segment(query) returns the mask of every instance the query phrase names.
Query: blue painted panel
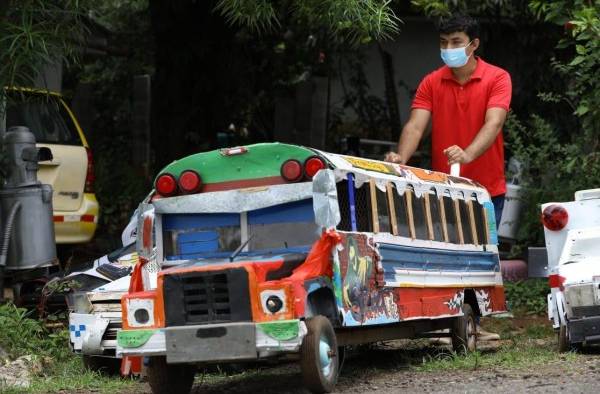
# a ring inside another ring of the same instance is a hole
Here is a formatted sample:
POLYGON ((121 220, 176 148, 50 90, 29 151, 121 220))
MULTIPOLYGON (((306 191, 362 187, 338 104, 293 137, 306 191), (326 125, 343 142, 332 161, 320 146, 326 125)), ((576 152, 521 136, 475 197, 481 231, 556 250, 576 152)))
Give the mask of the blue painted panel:
POLYGON ((433 271, 457 271, 461 272, 486 271, 494 271, 499 272, 499 258, 497 254, 492 252, 477 252, 423 248, 380 243, 377 247, 382 259, 381 261, 384 271, 384 276, 387 281, 394 281, 395 269, 403 269, 433 271))
POLYGON ((181 256, 185 257, 189 255, 194 255, 200 253, 219 251, 219 234, 215 231, 199 231, 201 232, 180 233, 178 236, 178 246, 181 256))
POLYGON ((240 226, 240 214, 218 213, 216 214, 167 214, 163 215, 163 230, 181 230, 197 228, 210 228, 228 226, 240 226))
POLYGON ((490 235, 490 244, 498 244, 497 225, 495 219, 495 211, 493 203, 490 201, 488 201, 483 204, 487 212, 487 222, 486 224, 488 228, 490 235))
POLYGON ((273 206, 257 210, 251 211, 248 214, 248 222, 250 225, 259 224, 285 223, 298 222, 314 222, 314 215, 312 199, 300 201, 273 206))

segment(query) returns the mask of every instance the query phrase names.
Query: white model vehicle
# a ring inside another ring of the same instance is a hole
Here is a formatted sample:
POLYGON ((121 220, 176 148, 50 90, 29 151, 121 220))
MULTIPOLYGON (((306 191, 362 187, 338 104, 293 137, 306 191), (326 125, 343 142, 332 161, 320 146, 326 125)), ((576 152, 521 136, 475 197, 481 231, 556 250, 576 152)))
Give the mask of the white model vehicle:
POLYGON ((121 326, 121 296, 127 292, 129 287, 131 267, 137 262, 137 253, 124 253, 113 261, 108 260, 109 256, 103 256, 94 263, 103 263, 86 271, 70 275, 67 279, 71 278, 77 281, 81 280, 83 276, 93 277, 97 280, 104 280, 103 284, 93 289, 81 289, 67 296, 67 303, 69 307, 69 320, 70 342, 73 352, 83 355, 83 362, 88 368, 109 373, 115 373, 119 371, 120 361, 115 354, 117 333, 121 326), (115 279, 116 275, 121 278, 115 279))
POLYGON ((548 257, 548 270, 551 292, 548 296, 548 315, 558 333, 558 349, 563 352, 596 342, 600 342, 600 250, 598 246, 600 242, 600 189, 576 191, 574 201, 558 203, 546 203, 541 206, 548 257))

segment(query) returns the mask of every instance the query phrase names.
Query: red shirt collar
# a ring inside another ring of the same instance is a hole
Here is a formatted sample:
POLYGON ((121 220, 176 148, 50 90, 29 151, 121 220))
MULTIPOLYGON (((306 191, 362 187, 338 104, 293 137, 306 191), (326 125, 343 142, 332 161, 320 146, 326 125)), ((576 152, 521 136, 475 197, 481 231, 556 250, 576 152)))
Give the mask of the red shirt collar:
MULTIPOLYGON (((483 73, 487 65, 480 57, 476 57, 477 63, 476 67, 469 80, 473 80, 478 79, 478 80, 482 79, 483 73)), ((455 80, 451 70, 448 66, 444 65, 442 69, 442 79, 446 79, 455 80)))

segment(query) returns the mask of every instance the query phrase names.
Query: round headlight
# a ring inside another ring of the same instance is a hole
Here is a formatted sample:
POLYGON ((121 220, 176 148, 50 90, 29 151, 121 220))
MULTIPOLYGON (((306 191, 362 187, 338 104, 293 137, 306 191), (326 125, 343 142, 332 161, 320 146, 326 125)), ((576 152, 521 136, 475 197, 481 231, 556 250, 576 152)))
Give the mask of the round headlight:
POLYGON ((143 308, 139 308, 141 309, 137 309, 134 313, 134 317, 139 324, 144 324, 148 322, 150 318, 148 310, 143 308))
POLYGON ((279 297, 275 295, 270 295, 272 296, 269 296, 266 302, 266 306, 268 310, 272 313, 275 313, 281 310, 283 306, 283 302, 280 297, 279 297))

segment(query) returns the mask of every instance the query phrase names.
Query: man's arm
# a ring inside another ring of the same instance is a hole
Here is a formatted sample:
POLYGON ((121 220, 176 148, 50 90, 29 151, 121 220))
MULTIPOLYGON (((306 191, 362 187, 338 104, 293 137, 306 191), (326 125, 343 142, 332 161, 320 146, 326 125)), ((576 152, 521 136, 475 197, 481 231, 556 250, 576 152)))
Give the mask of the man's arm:
POLYGON ((470 163, 481 155, 490 147, 501 130, 507 116, 507 111, 502 108, 495 107, 487 109, 485 117, 485 123, 469 146, 463 149, 456 145, 446 148, 444 152, 448 158, 448 164, 461 163, 470 163))
POLYGON ((385 157, 386 161, 402 164, 407 163, 417 148, 429 121, 431 114, 429 110, 416 108, 411 111, 410 116, 402 131, 398 146, 398 152, 388 152, 385 157))

